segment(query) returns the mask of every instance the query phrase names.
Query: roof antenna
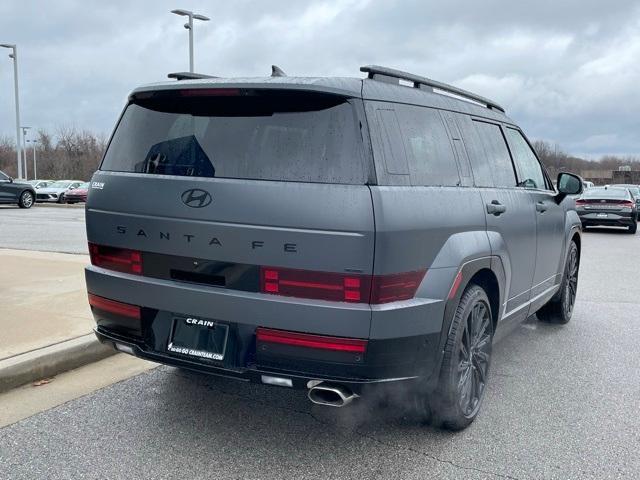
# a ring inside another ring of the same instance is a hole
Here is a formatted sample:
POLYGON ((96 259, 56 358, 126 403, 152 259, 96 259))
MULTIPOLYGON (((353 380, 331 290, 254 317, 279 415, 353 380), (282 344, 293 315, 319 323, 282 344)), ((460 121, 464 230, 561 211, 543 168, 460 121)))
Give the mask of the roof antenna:
POLYGON ((271 77, 283 77, 287 76, 285 72, 282 69, 275 65, 272 65, 272 70, 271 77))

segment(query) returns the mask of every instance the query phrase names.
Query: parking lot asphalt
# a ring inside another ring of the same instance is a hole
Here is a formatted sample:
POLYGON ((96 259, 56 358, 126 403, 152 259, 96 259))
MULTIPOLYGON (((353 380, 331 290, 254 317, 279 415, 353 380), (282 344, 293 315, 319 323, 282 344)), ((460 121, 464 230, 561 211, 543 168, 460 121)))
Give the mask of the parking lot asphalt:
POLYGON ((310 478, 581 479, 638 478, 640 474, 640 324, 637 311, 640 305, 639 258, 640 236, 616 231, 597 230, 584 233, 578 297, 572 322, 565 326, 541 324, 533 317, 494 347, 494 357, 483 411, 471 427, 460 433, 444 432, 418 423, 399 391, 397 404, 383 405, 364 399, 340 410, 310 405, 304 392, 249 384, 189 373, 167 367, 160 367, 0 429, 0 479, 129 478, 134 475, 146 478, 310 478))
POLYGON ((0 205, 0 248, 6 248, 47 251, 67 253, 88 253, 84 217, 84 210, 83 205, 45 205, 37 204, 29 209, 21 209, 14 205, 0 205))

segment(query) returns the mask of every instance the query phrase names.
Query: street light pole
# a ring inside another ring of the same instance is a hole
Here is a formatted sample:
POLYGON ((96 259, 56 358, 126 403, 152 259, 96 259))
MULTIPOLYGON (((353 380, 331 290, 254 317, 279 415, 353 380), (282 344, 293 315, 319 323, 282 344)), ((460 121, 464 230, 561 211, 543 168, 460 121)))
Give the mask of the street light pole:
POLYGON ((193 20, 209 21, 210 19, 204 15, 196 14, 190 11, 181 9, 175 9, 170 12, 182 16, 188 16, 188 22, 184 26, 185 29, 189 30, 189 69, 190 73, 194 73, 194 62, 193 39, 193 20))
MULTIPOLYGON (((26 142, 31 143, 32 143, 33 153, 33 172, 34 180, 38 179, 37 178, 37 171, 36 150, 36 144, 39 142, 36 140, 26 140, 26 142)), ((25 153, 26 155, 26 150, 25 153)))
POLYGON ((24 167, 24 173, 25 177, 24 178, 28 180, 28 172, 27 151, 26 141, 27 131, 32 128, 28 126, 22 126, 22 134, 23 143, 22 147, 23 151, 24 167))
POLYGON ((18 178, 22 178, 21 144, 20 129, 19 95, 18 78, 18 63, 17 46, 14 44, 0 44, 0 47, 12 49, 12 53, 8 56, 13 59, 14 73, 15 106, 16 116, 16 157, 17 155, 18 178))

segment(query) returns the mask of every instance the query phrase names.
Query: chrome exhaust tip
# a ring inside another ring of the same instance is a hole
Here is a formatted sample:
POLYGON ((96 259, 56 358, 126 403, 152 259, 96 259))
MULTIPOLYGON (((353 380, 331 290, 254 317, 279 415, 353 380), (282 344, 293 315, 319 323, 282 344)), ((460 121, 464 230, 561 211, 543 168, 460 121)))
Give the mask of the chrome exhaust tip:
POLYGON ((354 393, 344 386, 332 384, 328 384, 323 382, 311 387, 308 392, 308 399, 315 404, 336 407, 344 407, 353 401, 358 395, 354 393))

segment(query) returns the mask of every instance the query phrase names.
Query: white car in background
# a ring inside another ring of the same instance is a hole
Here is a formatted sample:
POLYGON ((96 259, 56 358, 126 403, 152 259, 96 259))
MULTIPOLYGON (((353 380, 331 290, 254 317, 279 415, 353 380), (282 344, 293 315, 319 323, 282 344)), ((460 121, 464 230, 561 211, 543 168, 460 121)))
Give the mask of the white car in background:
POLYGON ((54 182, 43 188, 37 190, 36 195, 36 202, 53 202, 62 203, 64 200, 64 196, 67 191, 72 190, 86 182, 78 180, 60 180, 54 182))
POLYGON ((30 180, 26 182, 30 184, 37 190, 47 187, 55 181, 51 180, 30 180))

